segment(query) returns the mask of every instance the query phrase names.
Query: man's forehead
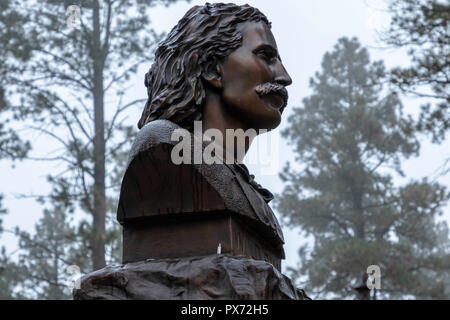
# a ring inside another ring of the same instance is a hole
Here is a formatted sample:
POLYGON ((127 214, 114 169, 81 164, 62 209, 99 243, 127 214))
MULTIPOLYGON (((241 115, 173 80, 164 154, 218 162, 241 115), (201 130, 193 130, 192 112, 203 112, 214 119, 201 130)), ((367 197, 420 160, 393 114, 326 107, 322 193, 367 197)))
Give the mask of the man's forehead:
POLYGON ((274 37, 268 25, 264 22, 245 22, 240 25, 239 28, 243 35, 243 41, 242 46, 249 46, 255 48, 260 46, 267 45, 272 47, 277 51, 277 45, 274 37))

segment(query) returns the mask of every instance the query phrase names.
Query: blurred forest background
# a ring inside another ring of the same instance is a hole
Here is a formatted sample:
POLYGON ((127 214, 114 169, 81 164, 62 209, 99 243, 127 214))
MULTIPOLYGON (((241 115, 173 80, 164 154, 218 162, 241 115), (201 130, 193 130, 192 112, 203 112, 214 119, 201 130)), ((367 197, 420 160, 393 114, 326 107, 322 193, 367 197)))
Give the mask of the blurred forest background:
MULTIPOLYGON (((355 37, 344 34, 323 55, 320 69, 310 76, 310 94, 302 97, 303 101, 290 101, 291 110, 280 133, 296 155, 278 170, 283 188, 278 189, 274 208, 285 226, 299 229, 297 265, 285 269, 286 273, 314 299, 350 299, 361 298, 353 288, 371 264, 381 268, 381 289, 371 291, 370 299, 450 299, 450 243, 448 219, 442 218, 450 193, 447 186, 438 182, 438 178, 450 175, 450 152, 441 162, 434 175, 415 179, 405 176, 402 165, 406 158, 421 157, 421 145, 425 140, 439 146, 447 143, 450 126, 450 0, 385 0, 385 9, 390 18, 388 26, 377 33, 379 45, 406 52, 407 64, 389 69, 383 61, 372 59, 368 48, 355 37), (421 103, 420 111, 415 115, 408 114, 408 103, 415 98, 421 103), (396 183, 395 176, 405 177, 403 184, 396 183)), ((121 229, 115 218, 119 189, 129 149, 137 131, 136 122, 146 100, 142 73, 150 67, 154 51, 165 33, 156 30, 150 18, 152 11, 159 6, 170 8, 181 2, 191 5, 200 3, 172 0, 88 0, 84 1, 50 0, 40 1, 0 0, 0 161, 8 164, 8 171, 24 163, 37 163, 32 170, 43 170, 49 190, 43 186, 40 193, 14 195, 17 201, 34 199, 42 210, 26 214, 40 217, 32 231, 23 229, 21 220, 14 227, 1 225, 2 219, 15 215, 0 193, 0 299, 71 299, 67 266, 77 265, 82 274, 121 262, 121 229), (80 25, 69 28, 67 10, 71 4, 81 7, 80 25), (1 240, 13 236, 18 245, 12 249, 1 240), (44 151, 36 147, 38 139, 44 139, 50 148, 44 151), (144 94, 138 97, 130 93, 134 86, 144 94)), ((10 183, 1 171, 0 182, 5 191, 10 183)), ((306 51, 315 44, 310 43, 301 50, 306 51)), ((271 13, 261 9, 271 19, 271 13)))

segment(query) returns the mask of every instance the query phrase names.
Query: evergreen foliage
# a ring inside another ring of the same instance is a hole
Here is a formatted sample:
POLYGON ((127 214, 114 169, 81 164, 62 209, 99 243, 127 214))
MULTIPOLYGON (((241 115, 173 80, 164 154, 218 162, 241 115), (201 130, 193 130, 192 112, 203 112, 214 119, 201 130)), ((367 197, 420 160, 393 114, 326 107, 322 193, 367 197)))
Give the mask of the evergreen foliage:
POLYGON ((300 263, 297 270, 293 270, 292 277, 302 280, 307 279, 306 290, 321 297, 352 298, 355 292, 352 287, 361 274, 366 272, 368 265, 378 265, 381 269, 381 289, 377 292, 379 297, 390 298, 402 298, 410 296, 417 298, 449 298, 450 243, 447 224, 435 222, 450 195, 443 186, 425 180, 412 182, 398 188, 393 182, 393 174, 402 175, 401 160, 418 154, 419 148, 411 118, 403 116, 401 103, 396 93, 385 89, 386 72, 382 62, 370 62, 368 51, 360 45, 357 39, 340 38, 333 51, 324 54, 322 68, 310 82, 313 94, 303 100, 303 107, 297 107, 288 120, 289 126, 283 133, 296 152, 296 160, 301 168, 292 169, 288 163, 280 178, 287 184, 277 202, 277 208, 290 226, 300 226, 305 234, 314 237, 313 246, 306 244, 300 248, 300 263))
MULTIPOLYGON (((150 14, 152 8, 162 4, 168 6, 178 0, 155 1, 151 0, 130 1, 116 0, 59 1, 53 0, 38 1, 6 0, 0 2, 0 34, 2 59, 0 66, 0 108, 9 110, 7 120, 14 124, 15 131, 2 131, 4 122, 0 123, 0 155, 15 159, 26 155, 27 159, 55 162, 55 170, 49 173, 47 179, 52 187, 50 194, 42 194, 36 199, 46 206, 43 217, 36 226, 35 235, 18 230, 20 266, 21 273, 26 276, 18 282, 11 278, 8 283, 13 284, 28 297, 43 299, 65 299, 70 294, 63 287, 66 265, 78 264, 84 273, 121 261, 121 230, 115 218, 120 185, 130 147, 136 133, 136 123, 126 123, 126 111, 133 107, 143 108, 146 100, 145 90, 141 99, 127 95, 130 79, 144 63, 148 69, 152 62, 154 50, 162 36, 151 28, 150 14), (34 147, 38 141, 37 137, 46 137, 46 149, 43 153, 35 148, 27 155, 28 144, 21 142, 21 137, 29 137, 34 147), (66 9, 70 5, 79 5, 81 14, 79 26, 72 27, 68 20, 78 18, 66 9)), ((14 264, 6 255, 2 261, 7 267, 14 264)))
POLYGON ((391 74, 391 81, 404 92, 420 97, 425 97, 434 101, 423 106, 420 119, 417 126, 419 130, 432 134, 434 142, 439 142, 445 139, 446 132, 450 127, 450 113, 449 109, 450 103, 450 0, 391 0, 389 4, 389 10, 392 14, 391 24, 389 29, 382 36, 382 40, 393 47, 403 47, 408 49, 408 54, 411 58, 411 66, 406 68, 395 68, 391 74))

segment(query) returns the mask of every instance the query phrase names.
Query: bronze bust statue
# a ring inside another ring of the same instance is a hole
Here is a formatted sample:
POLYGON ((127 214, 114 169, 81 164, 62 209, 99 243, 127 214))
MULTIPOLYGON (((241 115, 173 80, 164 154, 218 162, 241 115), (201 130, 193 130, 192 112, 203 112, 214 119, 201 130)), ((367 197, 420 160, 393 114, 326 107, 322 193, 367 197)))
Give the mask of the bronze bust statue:
MULTIPOLYGON (((272 263, 279 271, 284 257, 282 232, 275 216, 268 204, 273 198, 271 193, 256 183, 238 157, 236 146, 230 147, 224 139, 223 148, 234 158, 232 163, 213 164, 197 163, 174 164, 170 155, 178 141, 173 141, 172 136, 176 130, 184 129, 192 133, 195 121, 201 121, 204 131, 214 128, 225 136, 227 130, 273 129, 279 125, 282 113, 287 104, 287 92, 285 88, 292 82, 281 61, 268 19, 257 9, 246 5, 242 6, 218 3, 192 7, 158 47, 153 65, 145 77, 145 84, 148 90, 148 100, 138 125, 140 131, 131 151, 129 163, 122 185, 117 218, 124 228, 123 263, 154 259, 214 254, 219 243, 223 254, 242 255, 272 263)), ((252 141, 247 140, 244 148, 246 153, 252 141)))
POLYGON ((126 172, 123 179, 117 214, 118 221, 123 225, 123 265, 109 266, 82 277, 80 289, 74 290, 74 299, 287 299, 296 300, 309 299, 303 290, 297 289, 289 278, 281 274, 281 261, 284 257, 282 231, 274 214, 268 204, 274 196, 259 185, 241 162, 258 130, 271 130, 279 125, 288 97, 285 87, 292 82, 281 62, 268 19, 257 9, 246 5, 208 4, 190 9, 156 51, 155 62, 144 78, 148 91, 148 100, 138 125, 140 129, 131 151, 126 172))

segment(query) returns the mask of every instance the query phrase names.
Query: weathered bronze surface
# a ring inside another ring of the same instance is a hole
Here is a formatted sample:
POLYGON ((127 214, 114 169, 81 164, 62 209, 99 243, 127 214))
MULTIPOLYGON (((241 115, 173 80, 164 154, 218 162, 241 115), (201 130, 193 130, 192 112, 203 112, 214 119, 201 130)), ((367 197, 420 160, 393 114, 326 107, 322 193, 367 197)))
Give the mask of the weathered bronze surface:
POLYGON ((243 255, 258 260, 265 260, 281 271, 279 248, 274 248, 271 243, 247 226, 249 221, 245 222, 227 212, 222 212, 205 212, 206 216, 200 215, 176 216, 165 219, 157 220, 146 219, 139 223, 132 224, 124 228, 123 263, 142 261, 148 259, 172 258, 196 256, 204 256, 216 253, 219 245, 223 254, 236 255, 243 255))

